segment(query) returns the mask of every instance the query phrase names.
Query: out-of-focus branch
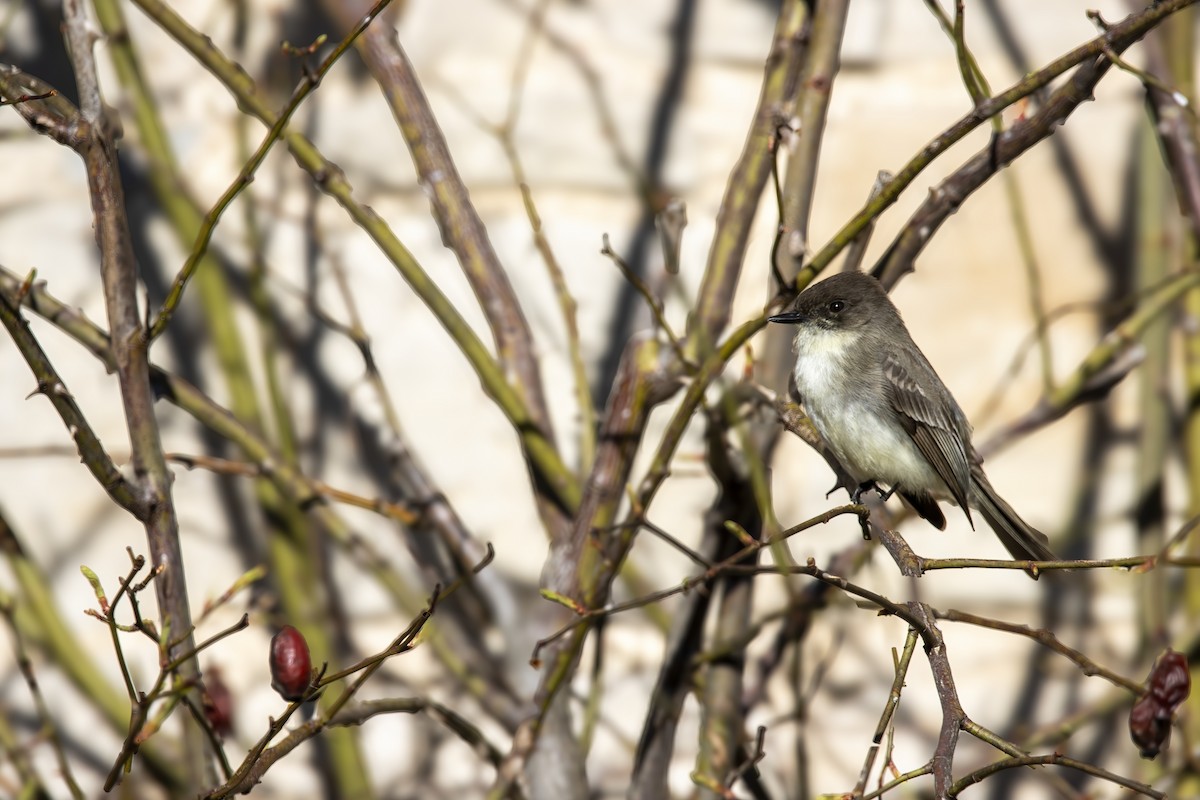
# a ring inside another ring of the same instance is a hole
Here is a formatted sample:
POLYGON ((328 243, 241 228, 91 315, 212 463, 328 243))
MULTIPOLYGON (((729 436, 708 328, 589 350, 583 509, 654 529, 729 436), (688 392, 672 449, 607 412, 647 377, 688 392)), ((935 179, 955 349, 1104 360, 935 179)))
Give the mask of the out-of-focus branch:
POLYGON ((808 243, 808 228, 827 113, 834 80, 840 67, 840 53, 849 5, 848 0, 813 5, 807 51, 803 55, 803 67, 798 85, 793 132, 782 134, 788 155, 787 167, 782 187, 782 203, 780 229, 772 256, 776 268, 786 281, 791 282, 805 255, 808 243))
MULTIPOLYGON (((1200 143, 1198 139, 1196 112, 1190 103, 1195 99, 1188 96, 1188 86, 1171 92, 1148 81, 1146 87, 1150 110, 1153 114, 1154 130, 1162 147, 1168 174, 1173 184, 1181 213, 1187 225, 1193 242, 1193 256, 1198 255, 1194 250, 1200 243, 1200 143)), ((1161 44, 1162 36, 1153 36, 1146 44, 1156 71, 1164 74, 1168 71, 1166 55, 1161 44)), ((1192 66, 1189 60, 1180 70, 1180 78, 1190 83, 1192 66)), ((1195 45, 1194 34, 1189 35, 1186 31, 1187 24, 1195 21, 1183 19, 1180 25, 1171 28, 1183 28, 1184 35, 1188 35, 1190 44, 1195 45)))
MULTIPOLYGON (((596 456, 570 536, 553 544, 544 566, 542 580, 544 588, 592 607, 603 603, 631 542, 635 531, 613 526, 651 410, 674 390, 675 381, 665 370, 664 350, 652 336, 638 335, 628 343, 602 421, 596 456)), ((543 724, 573 676, 586 632, 578 629, 553 644, 534 698, 540 714, 527 722, 528 735, 520 733, 501 773, 503 782, 534 761, 536 748, 559 749, 562 743, 537 741, 545 732, 543 724)), ((569 735, 557 726, 557 735, 569 735)))
MULTIPOLYGON (((1002 168, 1051 134, 1082 103, 1092 98, 1094 87, 1113 65, 1106 52, 1120 53, 1135 42, 1161 18, 1157 13, 1185 7, 1195 0, 1177 0, 1177 2, 1152 5, 1142 13, 1131 16, 1075 52, 1084 52, 1081 65, 1064 85, 1049 95, 1035 114, 1016 122, 1007 130, 991 138, 989 145, 931 190, 927 198, 909 220, 872 272, 886 285, 893 285, 904 273, 912 270, 916 258, 940 226, 971 194, 1002 168)), ((996 101, 1014 91, 1010 90, 977 105, 974 113, 986 119, 997 113, 996 101)), ((944 135, 934 142, 938 145, 943 143, 944 135)), ((908 172, 907 168, 898 175, 898 180, 908 172)), ((1031 83, 1030 77, 1017 86, 1031 83)), ((1040 87, 1028 86, 1030 93, 1040 87)), ((924 152, 934 149, 932 144, 924 152)))
MULTIPOLYGON (((1043 390, 1048 393, 1053 390, 1054 382, 1052 351, 1049 337, 1040 271, 1036 256, 1035 247, 1015 170, 1006 170, 1001 174, 1008 202, 1014 230, 1028 281, 1030 303, 1036 326, 1035 331, 1042 359, 1043 390)), ((926 0, 926 4, 953 41, 964 84, 974 104, 984 103, 993 92, 977 60, 966 44, 964 2, 955 2, 955 17, 952 24, 936 0, 926 0)), ((1000 135, 1003 130, 1002 121, 998 115, 991 119, 994 135, 1000 135)))
POLYGON ((148 330, 151 341, 165 330, 181 301, 187 283, 205 258, 210 241, 223 214, 243 190, 254 180, 254 176, 302 103, 319 84, 321 80, 378 15, 390 4, 391 0, 379 0, 363 14, 357 22, 315 70, 307 71, 286 105, 273 122, 264 138, 230 185, 205 216, 198 230, 190 252, 183 266, 173 281, 167 297, 148 330))
MULTIPOLYGON (((701 648, 705 623, 712 598, 711 586, 705 585, 696 588, 685 597, 673 617, 671 630, 638 743, 631 773, 628 800, 656 800, 669 795, 668 773, 674 749, 676 733, 685 702, 693 689, 694 658, 701 648)), ((728 557, 738 542, 726 529, 705 525, 700 552, 704 561, 710 564, 728 557)))
POLYGON ((602 73, 589 61, 586 38, 580 46, 541 20, 534 20, 543 12, 542 1, 548 5, 548 0, 541 0, 532 8, 525 7, 516 0, 499 0, 501 4, 529 18, 531 26, 537 25, 541 36, 547 44, 564 58, 579 74, 591 99, 590 107, 596 115, 602 138, 609 146, 614 161, 621 172, 625 174, 632 189, 640 196, 645 196, 648 180, 623 140, 623 132, 613 112, 613 105, 606 95, 602 73))
MULTIPOLYGON (((730 645, 739 640, 749 626, 754 594, 754 580, 745 576, 720 576, 711 587, 719 592, 715 613, 716 619, 710 649, 731 649, 728 656, 708 664, 702 680, 699 747, 693 781, 701 785, 700 797, 715 798, 718 794, 705 785, 728 786, 733 774, 744 733, 742 700, 746 661, 744 649, 730 645)), ((704 516, 705 527, 730 540, 726 547, 733 547, 737 541, 727 526, 733 524, 757 538, 764 538, 764 510, 760 508, 751 470, 743 462, 753 456, 734 451, 726 434, 734 425, 735 406, 731 399, 708 413, 706 433, 708 467, 719 488, 719 495, 704 516)), ((758 558, 757 551, 750 555, 749 564, 758 558)))
POLYGON ((698 345, 697 336, 709 343, 714 342, 728 323, 734 293, 740 275, 751 225, 772 166, 774 149, 770 146, 778 128, 792 117, 796 84, 807 49, 808 4, 797 0, 785 0, 780 9, 759 98, 743 150, 729 177, 717 218, 713 242, 691 321, 692 345, 698 345))
MULTIPOLYGON (((843 260, 842 271, 860 271, 877 220, 873 218, 868 223, 850 242, 846 248, 846 254, 843 260)), ((879 196, 885 186, 893 180, 894 176, 888 170, 879 170, 869 193, 868 203, 879 196)))
MULTIPOLYGON (((340 262, 335 259, 332 272, 343 298, 349 318, 349 326, 337 325, 336 329, 352 341, 362 357, 364 369, 382 410, 386 429, 375 431, 393 477, 408 505, 419 510, 414 519, 404 522, 409 529, 408 542, 422 564, 436 575, 436 581, 447 582, 469 570, 481 557, 484 546, 466 526, 452 504, 410 448, 389 390, 375 360, 371 340, 363 326, 351 287, 340 262), (434 544, 439 538, 455 564, 454 574, 444 574, 445 566, 434 544)), ((478 578, 488 584, 489 593, 506 591, 497 580, 485 572, 478 578)), ((465 593, 459 593, 448 605, 451 614, 455 614, 465 593)), ((480 588, 472 585, 468 591, 480 588)), ((444 606, 443 617, 448 613, 444 606)))
MULTIPOLYGON (((574 510, 579 504, 580 487, 576 476, 564 463, 547 431, 542 428, 522 395, 509 380, 504 370, 448 298, 424 270, 383 219, 372 209, 356 200, 346 176, 337 165, 325 158, 309 139, 291 128, 284 133, 284 140, 298 165, 311 175, 317 187, 337 201, 349 215, 372 239, 449 334, 478 375, 484 388, 517 431, 522 447, 538 481, 548 488, 548 494, 565 510, 574 510)), ((137 5, 207 69, 233 94, 242 110, 270 126, 276 118, 252 80, 237 64, 218 51, 210 39, 194 29, 162 0, 133 0, 137 5)))
MULTIPOLYGON (((57 725, 54 721, 37 677, 20 628, 16 620, 16 609, 12 598, 6 595, 0 598, 0 613, 5 619, 19 670, 24 678, 34 704, 41 725, 37 735, 50 743, 59 771, 73 799, 83 800, 84 796, 76 781, 57 725)), ((30 796, 36 800, 46 800, 50 797, 25 754, 16 752, 22 748, 5 746, 12 751, 12 759, 23 784, 21 796, 30 796)), ((6 719, 3 724, 6 729, 8 724, 6 719)))
MULTIPOLYGON (((1196 40, 1195 14, 1172 19, 1147 40, 1148 72, 1141 74, 1146 90, 1153 132, 1156 136, 1182 219, 1182 241, 1174 256, 1195 266, 1200 263, 1200 144, 1197 133, 1195 59, 1196 40)), ((1200 505, 1200 378, 1200 288, 1192 288, 1184 297, 1184 315, 1179 325, 1184 341, 1183 373, 1185 393, 1181 447, 1188 491, 1188 514, 1195 514, 1200 505)), ((1162 598, 1167 608, 1183 606, 1189 614, 1200 608, 1200 574, 1190 574, 1181 586, 1161 589, 1172 594, 1162 598)), ((1197 718, 1200 700, 1194 693, 1188 701, 1182 731, 1188 741, 1200 734, 1200 722, 1197 718)), ((1200 779, 1189 769, 1176 789, 1180 797, 1200 791, 1200 779)), ((1169 216, 1157 221, 1160 241, 1167 238, 1169 216)), ((1200 543, 1194 536, 1188 541, 1187 552, 1193 556, 1200 554, 1200 543)), ((1200 680, 1200 667, 1192 658, 1189 671, 1192 681, 1200 680)), ((1157 401, 1156 413, 1163 414, 1170 407, 1160 398, 1150 398, 1157 401)), ((1158 432, 1143 426, 1144 436, 1158 432)), ((1166 330, 1160 332, 1165 342, 1166 330)))
MULTIPOLYGON (((263 473, 289 504, 307 510, 322 531, 341 547, 393 597, 399 607, 410 612, 419 607, 420 599, 379 553, 338 515, 323 498, 321 490, 294 466, 288 463, 258 434, 185 380, 152 366, 152 381, 160 396, 180 408, 214 433, 231 442, 260 467, 263 473)), ((516 726, 516 702, 507 692, 495 690, 504 682, 491 683, 485 692, 479 676, 490 672, 496 665, 469 658, 474 648, 454 645, 454 637, 463 635, 450 627, 448 617, 442 625, 426 632, 431 645, 451 674, 472 692, 505 725, 516 726)), ((83 316, 55 299, 39 284, 31 287, 24 295, 23 302, 84 346, 106 364, 114 360, 105 332, 83 316)), ((0 294, 12 304, 24 283, 20 279, 0 266, 0 294)))
MULTIPOLYGON (((645 476, 638 484, 631 502, 630 518, 619 525, 612 525, 651 408, 673 393, 677 378, 662 363, 662 350, 653 339, 635 338, 627 347, 618 382, 605 413, 600 447, 587 486, 584 503, 576 519, 573 536, 566 547, 552 548, 542 575, 546 588, 586 609, 604 605, 612 582, 633 543, 640 518, 667 476, 668 466, 703 395, 735 352, 766 322, 761 317, 743 324, 702 363, 668 425, 645 476)), ((589 626, 570 624, 557 636, 538 645, 548 645, 541 680, 535 697, 542 715, 572 677, 589 626)), ((541 723, 540 716, 526 721, 490 795, 499 798, 526 762, 537 741, 541 723)))
MULTIPOLYGON (((552 439, 530 330, 516 296, 455 165, 443 135, 414 70, 400 44, 394 26, 379 26, 369 29, 356 45, 381 88, 408 144, 419 177, 430 198, 433 215, 442 233, 444 244, 455 253, 483 309, 496 342, 500 362, 521 391, 536 422, 545 426, 545 436, 552 439)), ((367 6, 359 0, 329 0, 324 6, 347 25, 358 19, 367 6)))
POLYGON ((1155 3, 1112 26, 1099 36, 1051 62, 1041 69, 1028 75, 1011 87, 980 104, 935 137, 897 173, 878 196, 871 200, 817 252, 798 276, 797 285, 806 285, 812 276, 820 272, 881 212, 892 205, 917 176, 939 156, 977 127, 1010 105, 1037 92, 1071 68, 1091 59, 1089 66, 1093 68, 1100 62, 1108 63, 1103 54, 1105 49, 1121 52, 1172 13, 1194 4, 1197 0, 1165 0, 1155 3))
MULTIPOLYGON (((1147 326, 1140 336, 1146 359, 1136 378, 1139 404, 1133 514, 1137 537, 1136 545, 1139 552, 1160 548, 1165 538, 1168 507, 1166 476, 1173 450, 1175 409, 1170 389, 1172 383, 1173 315, 1163 314, 1147 326)), ((1162 168, 1159 145, 1147 119, 1136 132, 1136 169, 1133 256, 1136 286, 1139 294, 1145 294, 1168 277, 1178 260, 1178 253, 1169 231, 1178 229, 1177 217, 1168 212, 1171 202, 1168 184, 1170 179, 1162 168)), ((1147 581, 1136 594, 1142 633, 1139 649, 1151 647, 1167 633, 1174 589, 1168 581, 1147 581)), ((1154 34, 1147 38, 1147 46, 1160 37, 1154 34)), ((1194 581, 1197 576, 1191 575, 1184 582, 1194 581)))
MULTIPOLYGON (((528 409, 531 423, 553 447, 554 436, 531 332, 523 310, 470 197, 411 62, 403 50, 394 26, 374 25, 355 44, 382 91, 406 141, 420 182, 428 197, 445 246, 455 254, 483 310, 497 348, 499 364, 528 409)), ((552 487, 538 485, 539 509, 553 539, 565 533, 570 510, 556 501, 552 487)), ((351 28, 369 6, 362 0, 326 0, 324 7, 347 28, 351 28)))
POLYGON ((1056 390, 1041 399, 1033 409, 1000 430, 978 448, 980 455, 986 457, 1017 437, 1057 420, 1079 404, 1104 396, 1140 361, 1140 337, 1145 328, 1167 311, 1190 290, 1200 285, 1200 268, 1192 267, 1174 275, 1150 294, 1135 312, 1105 335, 1070 376, 1061 382, 1056 390), (1139 356, 1136 360, 1130 358, 1131 354, 1139 356))
POLYGON ((562 313, 568 354, 572 369, 579 417, 579 470, 585 473, 590 469, 595 454, 596 410, 591 398, 577 318, 577 304, 568 287, 563 269, 545 233, 532 190, 528 184, 522 160, 515 141, 515 134, 520 117, 525 89, 536 45, 542 38, 553 39, 553 34, 547 34, 545 19, 551 0, 540 0, 530 12, 522 46, 514 67, 509 89, 509 98, 505 119, 494 131, 505 151, 515 183, 521 195, 535 245, 547 269, 562 313))
MULTIPOLYGON (((523 96, 536 44, 542 39, 563 50, 569 56, 579 56, 546 25, 546 13, 551 0, 539 0, 534 7, 526 10, 527 26, 510 83, 507 109, 504 119, 498 123, 491 122, 481 114, 452 86, 444 87, 462 112, 473 119, 480 128, 496 139, 505 153, 516 189, 520 194, 534 243, 550 278, 564 323, 567 352, 571 366, 579 418, 579 468, 584 474, 590 469, 595 452, 596 412, 591 396, 578 325, 578 305, 571 293, 560 261, 546 234, 533 191, 527 180, 524 164, 515 138, 521 112, 523 96)), ((603 105, 603 98, 597 98, 596 103, 603 105)), ((591 67, 580 67, 586 71, 591 67)))
MULTIPOLYGON (((171 227, 181 250, 193 251, 205 225, 203 212, 188 190, 186 178, 172 148, 171 140, 148 82, 135 43, 128 28, 122 5, 118 0, 93 0, 96 17, 107 38, 106 50, 116 74, 137 133, 139 151, 146 160, 148 176, 158 205, 171 227)), ((198 297, 212 344, 226 384, 231 409, 242 420, 260 430, 265 428, 246 350, 235 313, 236 306, 225 270, 210 250, 203 249, 194 256, 194 292, 198 297)))

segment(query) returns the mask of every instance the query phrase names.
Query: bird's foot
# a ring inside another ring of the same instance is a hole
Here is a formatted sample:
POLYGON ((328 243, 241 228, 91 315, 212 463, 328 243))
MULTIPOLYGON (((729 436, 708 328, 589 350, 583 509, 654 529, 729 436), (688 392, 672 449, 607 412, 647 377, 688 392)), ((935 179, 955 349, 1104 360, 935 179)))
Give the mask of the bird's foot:
POLYGON ((851 494, 851 499, 854 504, 861 504, 861 499, 863 494, 868 491, 873 490, 879 495, 882 501, 886 502, 892 495, 895 491, 896 487, 892 487, 885 492, 874 480, 862 482, 851 494))
POLYGON ((874 480, 860 483, 856 489, 851 492, 851 499, 854 504, 861 504, 862 495, 866 492, 872 489, 882 495, 882 492, 874 480))

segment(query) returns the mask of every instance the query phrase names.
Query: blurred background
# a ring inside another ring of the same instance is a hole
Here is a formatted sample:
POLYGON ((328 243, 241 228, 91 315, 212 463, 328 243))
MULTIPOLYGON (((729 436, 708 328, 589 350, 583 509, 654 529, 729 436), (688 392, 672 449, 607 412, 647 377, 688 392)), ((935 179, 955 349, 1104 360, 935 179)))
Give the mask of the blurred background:
MULTIPOLYGON (((453 338, 361 225, 279 143, 218 221, 205 259, 150 357, 258 431, 345 525, 339 534, 303 504, 269 498, 272 458, 258 458, 165 399, 155 406, 168 459, 193 617, 258 564, 267 576, 217 606, 196 631, 206 638, 250 612, 250 625, 198 656, 206 681, 215 667, 234 700, 224 749, 234 768, 287 705, 270 689, 267 642, 282 623, 297 626, 332 673, 386 647, 418 612, 436 583, 494 547, 494 559, 431 642, 387 661, 355 700, 418 697, 454 710, 502 757, 522 721, 539 708, 532 647, 570 618, 537 591, 562 566, 549 556, 556 523, 539 501, 517 433, 453 338), (421 512, 453 514, 457 551, 421 512)), ((669 338, 619 261, 661 301, 663 321, 678 336, 693 333, 726 191, 752 127, 781 5, 767 0, 407 0, 371 24, 394 28, 526 322, 561 460, 583 487, 630 337, 669 338), (674 202, 687 206, 677 265, 668 265, 655 215, 674 202)), ((1196 477, 1186 448, 1196 300, 1162 307, 1095 398, 1047 425, 1019 427, 1070 379, 1107 334, 1195 255, 1148 108, 1141 67, 1184 96, 1191 91, 1193 10, 1174 16, 1175 32, 1132 47, 1063 125, 964 200, 891 293, 913 335, 967 413, 996 489, 1067 558, 1111 559, 1155 552, 1196 512, 1196 477)), ((88 566, 112 595, 146 541, 143 526, 115 505, 87 470, 18 350, 0 342, 0 507, 10 543, 0 588, 46 701, 37 708, 15 657, 0 655, 0 796, 69 796, 52 741, 58 740, 84 797, 98 796, 126 736, 121 673, 108 626, 84 614, 98 599, 78 568, 88 566), (66 667, 32 595, 44 590, 96 685, 66 667)), ((229 188, 267 132, 163 22, 177 14, 246 72, 264 106, 276 114, 362 12, 352 4, 189 0, 165 9, 150 2, 117 4, 146 95, 127 76, 102 6, 89 7, 102 95, 121 125, 120 168, 144 314, 152 319, 193 247, 195 223, 229 188), (166 140, 155 141, 143 115, 156 116, 166 140)), ((747 639, 732 649, 744 675, 738 742, 753 753, 756 727, 766 725, 765 756, 729 796, 808 797, 852 793, 886 701, 908 625, 836 591, 796 614, 809 579, 762 576, 746 603, 747 639)), ((823 127, 791 106, 778 108, 783 170, 789 143, 813 130, 821 145, 802 253, 815 255, 863 208, 881 169, 894 173, 973 108, 953 42, 927 3, 857 0, 849 6, 823 127)), ((852 581, 901 604, 912 600, 1041 629, 1136 685, 1163 647, 1194 643, 1194 579, 1183 569, 1076 571, 1033 582, 1016 570, 948 569, 911 579, 845 515, 787 540, 793 562, 853 568, 852 581)), ((973 721, 1038 753, 1060 751, 1157 788, 1184 786, 1193 757, 1183 736, 1155 763, 1139 761, 1123 716, 1136 696, 1009 631, 942 624, 962 706, 973 721), (1044 733, 1078 718, 1067 739, 1044 733)), ((420 175, 371 65, 353 48, 322 77, 290 121, 345 176, 356 202, 373 210, 493 353, 486 316, 451 248, 466 223, 434 219, 441 173, 420 175)), ((34 131, 13 108, 0 108, 0 264, 19 281, 33 271, 53 297, 107 328, 86 172, 78 155, 34 131)), ((264 774, 261 797, 484 797, 497 782, 495 763, 433 713, 388 714, 306 743, 264 774)), ((611 616, 589 638, 574 680, 563 692, 587 782, 557 796, 625 796, 688 593, 611 616)), ((1099 34, 1097 19, 1114 24, 1141 6, 1068 0, 966 2, 964 40, 994 95, 1099 34)), ((117 378, 57 325, 25 310, 32 331, 113 460, 128 472, 130 446, 117 378)), ((699 549, 717 496, 702 413, 694 415, 646 518, 691 549, 699 549)), ((0 59, 76 99, 58 4, 0 0, 0 59)), ((786 432, 776 446, 737 445, 769 459, 770 513, 783 529, 846 502, 823 458, 786 432)), ((919 650, 867 790, 930 761, 942 719, 930 670, 919 650)), ((736 292, 722 300, 731 330, 760 315, 779 289, 770 276, 780 215, 769 181, 748 230, 736 292)), ((665 777, 670 796, 721 795, 693 778, 704 771, 709 655, 688 661, 695 694, 682 699, 665 777)), ((986 122, 934 160, 877 220, 862 266, 872 267, 935 187, 990 143, 986 122)), ((677 546, 641 531, 611 597, 621 602, 676 585, 699 569, 677 546)), ((949 507, 947 531, 905 519, 898 530, 925 558, 1005 558, 994 536, 949 507)), ((1116 785, 1075 772, 1011 770, 972 790, 977 797, 1112 796, 1116 785)), ((671 397, 651 412, 619 497, 639 486, 694 374, 675 373, 671 397)), ((196 796, 224 781, 184 788, 138 760, 118 791, 129 797, 196 796)), ((711 406, 772 352, 761 333, 735 352, 706 395, 711 406)), ((153 642, 119 633, 134 683, 148 689, 160 667, 153 642)), ((956 779, 1002 756, 965 734, 954 761, 956 779)), ((1031 96, 1002 110, 1005 128, 1035 115, 1046 97, 1031 96)), ((178 709, 155 738, 169 762, 186 715, 178 709)), ((696 633, 711 647, 722 623, 700 616, 696 633)), ((933 794, 927 776, 894 791, 933 794)), ((148 590, 141 611, 158 613, 148 590)))

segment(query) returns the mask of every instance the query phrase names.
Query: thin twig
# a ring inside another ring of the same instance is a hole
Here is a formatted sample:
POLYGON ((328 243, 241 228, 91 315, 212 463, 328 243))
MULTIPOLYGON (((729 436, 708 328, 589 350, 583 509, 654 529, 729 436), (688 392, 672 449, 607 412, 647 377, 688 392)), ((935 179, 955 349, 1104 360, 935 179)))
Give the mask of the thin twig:
MULTIPOLYGON (((74 776, 60 735, 40 687, 25 645, 23 636, 15 618, 16 610, 13 603, 7 598, 0 598, 0 613, 8 624, 11 641, 19 670, 30 692, 40 724, 39 736, 49 742, 54 753, 59 772, 74 800, 83 800, 84 796, 74 776)), ((39 778, 35 778, 38 784, 42 783, 39 778)))
POLYGON ((38 382, 38 387, 34 394, 41 394, 49 400, 75 442, 77 453, 93 477, 116 504, 138 517, 146 511, 137 490, 120 471, 96 435, 72 396, 19 312, 6 296, 0 299, 0 321, 7 330, 38 382))
POLYGON ((180 303, 187 283, 205 256, 208 245, 222 216, 241 192, 253 182, 255 174, 273 147, 281 138, 295 112, 342 56, 392 0, 379 0, 313 71, 305 70, 304 76, 287 103, 275 119, 258 147, 202 221, 196 240, 183 266, 175 277, 164 301, 148 330, 147 336, 152 341, 164 332, 180 303))
POLYGON ((901 693, 904 686, 907 673, 918 639, 917 629, 909 628, 901 655, 897 659, 893 648, 893 658, 895 662, 894 679, 884 708, 874 734, 873 739, 851 797, 860 797, 865 790, 875 759, 878 755, 880 744, 885 734, 891 728, 891 721, 899 705, 901 693))
MULTIPOLYGON (((936 159, 977 127, 1009 106, 1039 91, 1068 70, 1084 62, 1095 63, 1096 56, 1102 56, 1105 46, 1118 51, 1126 48, 1169 15, 1193 4, 1197 0, 1164 0, 1128 17, 1101 35, 1060 57, 979 105, 936 136, 894 176, 878 197, 870 201, 817 252, 798 276, 797 286, 806 285, 811 276, 820 272, 876 217, 895 202, 907 187, 936 159)), ((1043 117, 1037 120, 1037 128, 1047 131, 1058 123, 1058 118, 1043 117)))
POLYGON ((1139 697, 1144 690, 1144 686, 1099 665, 1085 654, 1062 643, 1052 632, 1045 629, 1034 629, 1025 625, 1009 623, 961 611, 951 609, 944 612, 935 611, 935 616, 942 620, 964 623, 1027 637, 1065 657, 1077 665, 1085 676, 1099 676, 1139 697))
MULTIPOLYGON (((549 448, 556 449, 554 431, 544 395, 544 388, 531 330, 511 281, 492 245, 487 229, 472 202, 438 121, 394 27, 378 26, 369 29, 355 45, 384 95, 404 139, 446 247, 453 252, 483 312, 495 344, 499 366, 506 376, 506 383, 522 401, 529 415, 524 424, 534 429, 549 448)), ((574 481, 574 474, 543 476, 548 479, 533 481, 541 517, 552 539, 565 535, 574 503, 564 501, 561 489, 574 481)), ((361 12, 363 0, 327 0, 324 8, 348 28, 361 12)))
MULTIPOLYGON (((298 165, 311 175, 317 187, 337 201, 354 221, 363 228, 446 330, 479 377, 484 388, 517 431, 527 460, 564 509, 576 509, 580 496, 580 486, 572 470, 567 468, 547 432, 540 427, 527 401, 508 380, 503 369, 455 307, 377 212, 357 200, 342 170, 322 154, 308 138, 289 127, 284 134, 284 140, 298 165)), ((270 126, 277 118, 245 72, 216 48, 211 39, 197 31, 162 0, 133 0, 139 7, 206 68, 232 93, 246 112, 270 126)))

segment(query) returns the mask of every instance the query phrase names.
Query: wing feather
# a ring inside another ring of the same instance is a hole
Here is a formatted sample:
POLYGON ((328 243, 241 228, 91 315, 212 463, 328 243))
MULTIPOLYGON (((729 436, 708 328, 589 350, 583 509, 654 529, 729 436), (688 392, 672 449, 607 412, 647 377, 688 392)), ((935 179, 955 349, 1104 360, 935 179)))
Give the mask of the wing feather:
MULTIPOLYGON (((965 420, 955 404, 949 407, 944 404, 935 402, 922 390, 920 384, 893 358, 889 356, 884 359, 885 386, 891 403, 918 449, 946 485, 970 521, 970 512, 967 501, 970 483, 970 462, 965 441, 968 435, 965 420)), ((926 378, 940 382, 930 366, 926 378)))

